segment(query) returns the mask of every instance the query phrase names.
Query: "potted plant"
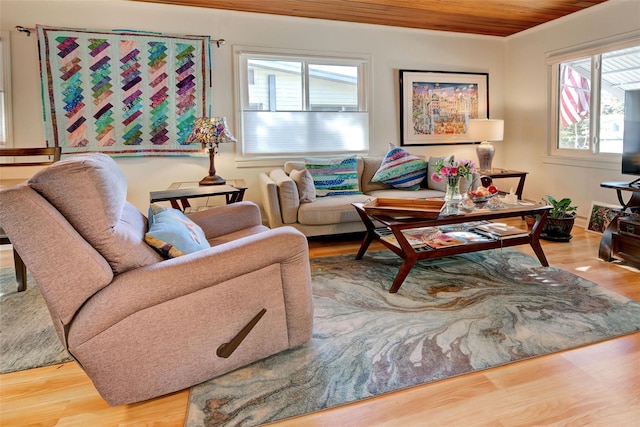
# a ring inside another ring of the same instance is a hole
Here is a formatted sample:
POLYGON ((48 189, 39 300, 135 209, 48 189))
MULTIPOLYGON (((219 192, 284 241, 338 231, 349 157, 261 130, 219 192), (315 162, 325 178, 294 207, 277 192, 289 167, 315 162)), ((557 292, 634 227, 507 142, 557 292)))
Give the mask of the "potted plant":
POLYGON ((541 233, 541 238, 546 240, 567 242, 572 238, 571 233, 575 220, 577 207, 572 205, 572 200, 569 198, 564 198, 559 200, 549 195, 542 199, 543 204, 552 206, 541 233))

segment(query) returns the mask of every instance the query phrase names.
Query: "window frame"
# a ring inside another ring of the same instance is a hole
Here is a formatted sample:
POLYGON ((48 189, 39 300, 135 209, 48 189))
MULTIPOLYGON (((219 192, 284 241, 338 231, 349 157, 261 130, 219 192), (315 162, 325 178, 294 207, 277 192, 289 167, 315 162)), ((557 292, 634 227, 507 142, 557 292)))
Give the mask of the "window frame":
POLYGON ((640 46, 640 30, 631 34, 612 38, 592 44, 587 44, 549 53, 547 58, 549 85, 549 106, 550 106, 548 139, 546 157, 547 163, 563 164, 619 170, 622 153, 602 153, 597 150, 600 131, 601 64, 602 54, 627 48, 640 46), (590 59, 591 67, 591 74, 590 111, 598 113, 589 115, 589 149, 585 150, 558 148, 559 127, 560 91, 560 64, 581 59, 590 59))
POLYGON ((235 115, 237 136, 239 140, 235 158, 236 166, 241 167, 281 165, 283 161, 302 159, 300 153, 258 154, 245 155, 243 128, 244 112, 305 113, 323 113, 310 108, 309 85, 308 77, 309 73, 309 64, 316 65, 335 65, 358 66, 357 96, 358 104, 357 111, 346 112, 343 114, 356 113, 365 113, 367 117, 365 146, 363 150, 351 151, 340 150, 325 154, 312 154, 304 155, 305 158, 322 157, 333 157, 357 154, 362 155, 368 153, 370 143, 372 100, 371 80, 372 58, 370 54, 299 50, 237 45, 233 47, 235 115), (249 76, 247 64, 249 59, 257 59, 291 61, 302 61, 303 65, 301 80, 302 90, 302 110, 256 110, 249 108, 249 76))
POLYGON ((10 148, 14 146, 13 141, 12 119, 11 68, 11 61, 10 48, 11 42, 10 31, 4 30, 0 32, 0 78, 1 82, 0 91, 3 92, 3 97, 0 97, 0 102, 3 102, 3 108, 0 112, 4 111, 4 117, 0 119, 4 121, 5 131, 5 141, 0 140, 0 148, 10 148))

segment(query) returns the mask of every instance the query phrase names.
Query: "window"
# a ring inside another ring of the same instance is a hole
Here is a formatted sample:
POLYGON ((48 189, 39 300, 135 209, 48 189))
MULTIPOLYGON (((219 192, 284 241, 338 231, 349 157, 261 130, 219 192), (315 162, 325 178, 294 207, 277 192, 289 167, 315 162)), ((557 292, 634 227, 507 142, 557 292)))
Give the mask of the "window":
POLYGON ((622 154, 622 142, 624 127, 624 102, 626 90, 640 89, 640 36, 634 39, 583 50, 550 58, 552 86, 552 140, 551 155, 598 159, 616 156, 622 154))
POLYGON ((263 49, 235 47, 234 51, 237 78, 236 95, 240 109, 239 139, 241 143, 238 161, 250 161, 267 159, 364 153, 368 151, 369 119, 368 75, 371 59, 365 55, 350 56, 346 57, 294 52, 279 52, 263 49))

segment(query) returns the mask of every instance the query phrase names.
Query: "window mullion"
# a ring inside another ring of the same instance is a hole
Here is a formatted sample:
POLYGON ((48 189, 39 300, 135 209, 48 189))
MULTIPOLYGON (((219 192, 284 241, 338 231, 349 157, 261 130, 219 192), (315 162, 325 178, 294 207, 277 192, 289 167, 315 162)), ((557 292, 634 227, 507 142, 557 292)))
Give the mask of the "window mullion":
POLYGON ((302 86, 303 102, 303 111, 310 111, 310 107, 309 102, 310 98, 309 89, 309 65, 307 61, 303 61, 303 72, 301 82, 302 86))

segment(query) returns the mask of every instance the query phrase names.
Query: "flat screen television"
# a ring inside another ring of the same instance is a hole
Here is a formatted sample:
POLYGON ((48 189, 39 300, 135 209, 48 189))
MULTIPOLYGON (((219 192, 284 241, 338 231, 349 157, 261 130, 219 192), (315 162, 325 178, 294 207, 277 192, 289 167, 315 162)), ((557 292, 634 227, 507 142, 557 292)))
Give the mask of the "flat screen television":
MULTIPOLYGON (((622 166, 622 173, 632 175, 640 175, 640 89, 638 90, 629 90, 625 91, 625 103, 624 124, 623 143, 622 166)), ((640 186, 640 177, 631 183, 629 185, 640 186)))

